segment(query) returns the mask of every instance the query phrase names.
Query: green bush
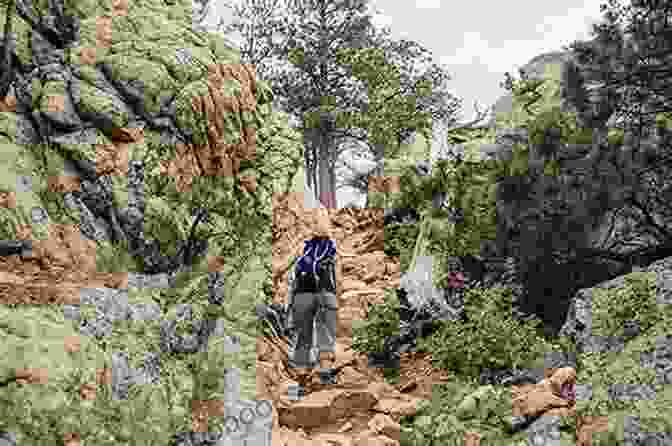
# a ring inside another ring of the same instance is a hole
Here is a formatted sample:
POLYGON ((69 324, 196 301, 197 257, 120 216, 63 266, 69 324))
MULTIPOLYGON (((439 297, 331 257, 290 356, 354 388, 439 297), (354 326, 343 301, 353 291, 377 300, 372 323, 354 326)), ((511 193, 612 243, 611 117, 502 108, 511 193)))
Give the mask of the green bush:
POLYGON ((414 224, 396 225, 387 226, 385 230, 384 251, 387 256, 392 257, 399 257, 401 271, 406 271, 411 262, 414 248, 419 231, 419 223, 414 224))
POLYGON ((400 322, 399 311, 400 304, 394 289, 386 289, 384 292, 384 303, 369 306, 367 319, 363 321, 353 321, 353 339, 352 348, 357 351, 364 353, 373 352, 382 352, 385 339, 388 337, 399 334, 399 326, 400 322))
POLYGON ((400 380, 400 369, 398 368, 384 368, 383 371, 383 375, 385 379, 386 382, 392 385, 396 385, 399 384, 400 380))
POLYGON ((597 336, 617 336, 622 334, 623 325, 627 321, 635 321, 643 332, 647 330, 662 319, 661 312, 656 299, 656 285, 647 272, 634 272, 624 276, 624 286, 614 290, 595 289, 593 300, 593 329, 597 336))
POLYGON ((466 290, 464 301, 468 321, 447 321, 440 324, 440 328, 430 337, 418 340, 418 349, 432 352, 432 359, 436 368, 450 369, 460 376, 467 378, 478 376, 484 368, 500 368, 525 367, 546 351, 547 343, 538 336, 537 327, 541 322, 537 319, 527 322, 521 322, 511 318, 511 290, 507 288, 478 289, 466 290))

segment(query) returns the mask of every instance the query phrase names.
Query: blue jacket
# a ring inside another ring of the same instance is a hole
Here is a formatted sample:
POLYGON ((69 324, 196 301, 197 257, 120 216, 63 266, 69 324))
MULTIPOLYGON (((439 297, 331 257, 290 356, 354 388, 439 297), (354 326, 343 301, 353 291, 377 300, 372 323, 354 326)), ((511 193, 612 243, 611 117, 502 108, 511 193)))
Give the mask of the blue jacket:
POLYGON ((291 304, 292 299, 296 293, 307 292, 327 291, 336 293, 336 277, 335 273, 336 261, 336 248, 335 241, 331 239, 314 238, 309 240, 304 241, 304 251, 302 255, 295 264, 295 267, 291 270, 289 280, 289 299, 291 304))

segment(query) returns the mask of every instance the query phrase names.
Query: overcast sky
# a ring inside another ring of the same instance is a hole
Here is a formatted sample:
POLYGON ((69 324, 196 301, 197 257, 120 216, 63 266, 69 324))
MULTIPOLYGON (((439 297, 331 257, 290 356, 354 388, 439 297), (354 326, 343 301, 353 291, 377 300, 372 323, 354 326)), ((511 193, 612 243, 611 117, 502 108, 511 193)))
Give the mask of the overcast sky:
MULTIPOLYGON (((455 3, 447 0, 372 0, 371 5, 380 12, 375 17, 375 25, 389 26, 394 39, 408 39, 419 43, 431 51, 436 63, 443 64, 452 78, 448 84, 450 92, 463 100, 463 121, 474 117, 473 102, 477 101, 480 109, 489 107, 506 92, 498 86, 507 71, 517 75, 518 69, 539 54, 558 50, 577 39, 589 39, 590 24, 601 18, 599 6, 606 0, 516 0, 505 2, 497 2, 490 0, 474 0, 455 3)), ((221 16, 228 25, 232 19, 231 11, 223 6, 223 0, 212 0, 216 3, 206 22, 215 24, 221 16)), ((352 192, 344 190, 337 194, 339 207, 356 198, 352 192)), ((230 35, 229 39, 235 42, 240 36, 230 35)))

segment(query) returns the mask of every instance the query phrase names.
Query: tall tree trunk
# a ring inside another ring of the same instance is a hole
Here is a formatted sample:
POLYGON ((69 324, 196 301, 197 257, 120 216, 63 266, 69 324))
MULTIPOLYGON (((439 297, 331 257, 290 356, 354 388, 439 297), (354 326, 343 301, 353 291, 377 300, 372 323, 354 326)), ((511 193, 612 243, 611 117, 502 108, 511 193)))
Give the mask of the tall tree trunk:
MULTIPOLYGON (((330 184, 330 191, 333 197, 333 200, 334 208, 338 208, 338 205, 336 197, 336 175, 335 164, 336 160, 332 159, 330 168, 329 172, 330 184)), ((334 157, 335 158, 336 154, 334 157)))
POLYGON ((333 173, 330 167, 330 138, 326 131, 320 131, 321 143, 319 149, 319 157, 318 161, 319 169, 318 187, 317 191, 319 195, 319 200, 326 208, 335 208, 335 196, 331 186, 332 186, 332 181, 330 177, 333 173))
POLYGON ((319 192, 318 173, 321 177, 321 173, 319 159, 321 155, 321 150, 322 140, 321 129, 303 129, 303 135, 305 155, 305 179, 308 189, 304 192, 311 195, 310 199, 305 203, 319 203, 319 192), (316 163, 316 157, 318 161, 316 163))

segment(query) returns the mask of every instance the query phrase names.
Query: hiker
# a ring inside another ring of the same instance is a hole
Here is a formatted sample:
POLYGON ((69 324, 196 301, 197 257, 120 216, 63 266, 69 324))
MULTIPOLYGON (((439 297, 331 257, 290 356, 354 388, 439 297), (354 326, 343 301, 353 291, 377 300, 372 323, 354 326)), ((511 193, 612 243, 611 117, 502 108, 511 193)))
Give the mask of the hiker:
POLYGON ((316 349, 319 353, 320 377, 324 384, 335 384, 335 371, 332 367, 335 359, 336 323, 337 310, 336 287, 336 250, 335 241, 331 239, 329 217, 326 211, 319 208, 311 239, 305 241, 303 254, 298 260, 290 272, 288 297, 291 322, 294 329, 289 358, 289 365, 297 369, 298 374, 304 377, 310 373, 309 369, 316 367, 313 339, 315 333, 317 340, 316 349))
POLYGON ((460 309, 460 320, 465 323, 469 321, 463 305, 464 303, 464 295, 466 282, 461 262, 456 258, 450 258, 448 262, 447 286, 444 292, 445 301, 451 308, 460 309))
POLYGON ((460 260, 457 258, 449 258, 448 263, 447 281, 448 279, 446 299, 447 303, 455 305, 456 304, 455 299, 459 298, 462 296, 465 286, 465 278, 460 260))

